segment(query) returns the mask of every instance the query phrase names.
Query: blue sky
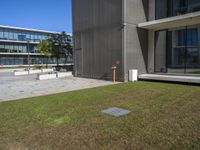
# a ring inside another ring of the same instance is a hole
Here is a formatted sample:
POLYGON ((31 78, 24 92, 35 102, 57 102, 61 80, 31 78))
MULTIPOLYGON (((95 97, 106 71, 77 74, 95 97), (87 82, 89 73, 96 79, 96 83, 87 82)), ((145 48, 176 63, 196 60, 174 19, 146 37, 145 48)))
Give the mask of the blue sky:
POLYGON ((71 0, 1 0, 0 5, 1 3, 0 14, 0 23, 1 25, 5 25, 21 27, 39 29, 54 31, 61 31, 72 32, 71 10, 71 0))

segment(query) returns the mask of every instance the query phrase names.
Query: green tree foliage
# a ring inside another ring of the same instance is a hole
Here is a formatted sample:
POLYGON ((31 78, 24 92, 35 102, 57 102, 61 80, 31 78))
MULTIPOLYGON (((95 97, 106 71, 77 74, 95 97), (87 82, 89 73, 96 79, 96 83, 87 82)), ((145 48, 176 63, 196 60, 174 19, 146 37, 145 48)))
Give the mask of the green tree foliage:
POLYGON ((66 59, 71 55, 73 54, 73 49, 71 45, 67 39, 67 34, 64 32, 60 33, 62 34, 53 34, 51 38, 47 40, 42 41, 38 46, 39 52, 43 54, 48 57, 56 58, 57 62, 57 66, 59 66, 59 59, 62 58, 66 58, 66 59))
POLYGON ((51 57, 52 56, 53 48, 53 42, 50 40, 44 40, 40 42, 37 47, 40 53, 48 57, 51 57))
POLYGON ((45 40, 41 41, 38 45, 37 48, 41 54, 42 54, 47 57, 46 66, 48 69, 48 62, 49 58, 53 56, 53 42, 50 40, 45 40))
POLYGON ((62 34, 53 34, 51 38, 50 37, 50 41, 52 41, 53 45, 53 53, 52 53, 55 58, 56 58, 57 62, 57 66, 59 66, 59 59, 66 56, 67 50, 67 44, 68 46, 67 42, 67 38, 66 38, 67 36, 65 32, 60 33, 62 34))

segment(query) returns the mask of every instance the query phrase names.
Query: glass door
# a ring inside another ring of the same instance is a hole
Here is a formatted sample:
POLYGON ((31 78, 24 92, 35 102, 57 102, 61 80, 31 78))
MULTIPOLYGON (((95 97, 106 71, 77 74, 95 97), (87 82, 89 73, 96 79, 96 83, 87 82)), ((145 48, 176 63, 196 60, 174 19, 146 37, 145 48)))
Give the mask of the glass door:
POLYGON ((167 46, 167 73, 178 74, 184 74, 185 72, 185 65, 186 47, 186 43, 185 45, 186 38, 185 40, 186 34, 186 27, 181 27, 183 28, 178 28, 170 30, 168 30, 168 35, 167 41, 168 39, 167 46))
POLYGON ((175 29, 168 31, 167 38, 167 64, 167 73, 184 74, 198 74, 200 75, 200 37, 199 38, 200 32, 200 26, 198 25, 196 26, 192 26, 181 28, 175 29))
POLYGON ((189 74, 200 74, 200 53, 199 48, 195 47, 188 47, 187 50, 186 65, 186 73, 189 74))
POLYGON ((200 47, 199 49, 200 42, 199 37, 200 33, 199 29, 200 31, 200 26, 196 26, 195 28, 193 27, 194 28, 189 28, 187 34, 187 40, 186 57, 186 73, 189 74, 200 74, 200 47))

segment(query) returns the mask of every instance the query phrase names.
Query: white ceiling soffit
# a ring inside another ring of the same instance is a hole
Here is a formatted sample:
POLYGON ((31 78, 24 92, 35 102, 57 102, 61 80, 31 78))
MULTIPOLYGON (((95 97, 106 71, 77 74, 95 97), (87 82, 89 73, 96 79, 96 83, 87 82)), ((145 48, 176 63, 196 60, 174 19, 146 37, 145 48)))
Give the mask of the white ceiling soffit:
POLYGON ((156 20, 142 23, 138 24, 138 27, 141 28, 151 30, 162 30, 167 29, 180 27, 193 25, 198 24, 200 24, 200 12, 194 12, 196 13, 191 13, 183 15, 172 17, 156 20))

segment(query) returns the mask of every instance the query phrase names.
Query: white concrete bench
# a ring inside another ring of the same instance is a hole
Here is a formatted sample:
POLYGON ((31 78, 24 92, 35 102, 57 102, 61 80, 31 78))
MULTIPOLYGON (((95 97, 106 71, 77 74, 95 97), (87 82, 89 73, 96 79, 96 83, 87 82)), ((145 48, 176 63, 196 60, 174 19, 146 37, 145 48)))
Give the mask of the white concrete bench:
POLYGON ((34 74, 41 73, 43 71, 41 70, 29 70, 29 74, 34 74))
POLYGON ((46 69, 42 69, 43 74, 44 73, 49 72, 53 72, 55 70, 53 68, 50 68, 46 69))
POLYGON ((37 79, 40 80, 45 80, 52 79, 56 79, 57 78, 57 74, 56 73, 52 73, 50 74, 38 74, 38 75, 37 79))
POLYGON ((28 75, 29 73, 29 71, 14 71, 14 75, 17 76, 24 75, 28 75))
POLYGON ((30 71, 26 70, 27 71, 23 70, 15 70, 14 73, 15 76, 25 75, 32 74, 44 73, 53 72, 54 71, 53 68, 49 68, 51 69, 34 69, 36 70, 32 69, 34 70, 28 70, 30 71))
POLYGON ((69 77, 73 76, 72 73, 73 72, 57 72, 57 78, 62 78, 69 77))

